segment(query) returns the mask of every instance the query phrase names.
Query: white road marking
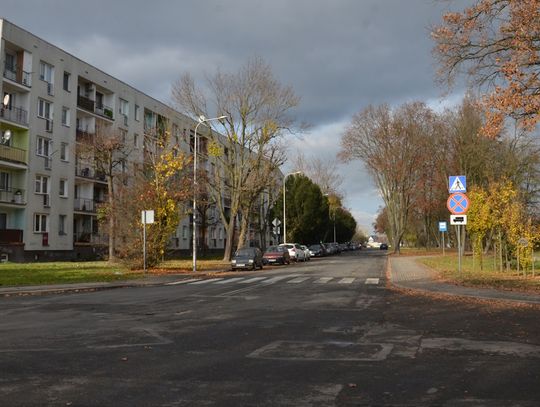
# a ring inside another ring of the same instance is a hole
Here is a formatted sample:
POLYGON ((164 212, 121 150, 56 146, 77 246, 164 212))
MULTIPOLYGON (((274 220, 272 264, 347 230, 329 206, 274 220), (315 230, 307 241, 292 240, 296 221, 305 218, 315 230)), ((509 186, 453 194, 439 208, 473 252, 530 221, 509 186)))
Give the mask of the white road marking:
POLYGON ((244 277, 237 277, 235 278, 231 278, 225 279, 221 281, 216 282, 215 284, 227 284, 233 282, 237 282, 244 279, 244 277))
POLYGON ((367 278, 365 282, 366 285, 378 285, 380 280, 379 278, 367 278))
POLYGON ((313 283, 324 284, 329 282, 329 281, 333 279, 333 277, 322 277, 320 278, 313 283))
POLYGON ((269 278, 266 280, 261 282, 261 283, 266 284, 273 284, 279 281, 288 278, 292 278, 297 276, 295 275, 286 275, 284 276, 278 276, 269 278))
POLYGON ((212 283, 221 280, 223 280, 223 278, 214 278, 210 279, 206 279, 199 281, 197 281, 189 283, 189 285, 194 285, 203 284, 212 283))
POLYGON ((173 282, 167 283, 164 285, 175 285, 191 283, 197 281, 201 280, 199 279, 184 279, 186 280, 181 280, 173 282))
POLYGON ((300 277, 296 278, 287 282, 287 283, 291 284, 301 283, 309 279, 311 277, 300 277))
POLYGON ((342 278, 339 282, 338 280, 338 284, 350 284, 356 279, 354 278, 342 278))
POLYGON ((239 282, 242 284, 246 284, 262 280, 266 279, 266 277, 255 277, 239 282))

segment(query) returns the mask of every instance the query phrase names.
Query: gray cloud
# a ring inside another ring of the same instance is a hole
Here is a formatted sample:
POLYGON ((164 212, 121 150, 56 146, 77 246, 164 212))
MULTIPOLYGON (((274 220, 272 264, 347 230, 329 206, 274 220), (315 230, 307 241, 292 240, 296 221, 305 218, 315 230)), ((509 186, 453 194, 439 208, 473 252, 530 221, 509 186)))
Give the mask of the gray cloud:
MULTIPOLYGON (((296 113, 297 119, 313 124, 313 132, 304 137, 305 154, 336 155, 343 127, 353 114, 369 104, 387 103, 396 105, 412 99, 429 100, 434 106, 442 91, 434 86, 434 69, 429 28, 440 21, 442 13, 449 8, 460 9, 472 0, 445 1, 441 0, 262 0, 136 0, 117 2, 106 0, 83 1, 75 0, 1 0, 3 17, 156 98, 167 103, 170 99, 170 87, 181 73, 190 71, 196 78, 203 78, 203 72, 213 72, 218 66, 227 71, 234 71, 251 56, 261 56, 270 64, 281 82, 292 86, 303 99, 296 113)), ((367 174, 360 164, 352 164, 342 167, 347 176, 344 186, 348 206, 364 220, 374 214, 381 203, 367 174)), ((298 148, 299 140, 292 139, 291 145, 298 148)))

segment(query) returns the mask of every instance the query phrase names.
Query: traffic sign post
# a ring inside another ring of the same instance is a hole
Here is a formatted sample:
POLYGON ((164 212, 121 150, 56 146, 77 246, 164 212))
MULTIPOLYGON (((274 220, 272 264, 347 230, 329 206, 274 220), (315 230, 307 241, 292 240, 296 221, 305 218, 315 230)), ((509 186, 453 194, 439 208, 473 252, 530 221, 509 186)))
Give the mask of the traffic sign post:
POLYGON ((146 272, 146 259, 147 255, 146 250, 146 225, 149 224, 153 224, 154 222, 154 210, 144 210, 142 211, 141 212, 141 221, 143 225, 143 270, 145 274, 146 272))
POLYGON ((444 233, 447 232, 447 222, 444 221, 440 221, 439 224, 439 231, 441 232, 442 242, 442 247, 443 257, 445 254, 445 242, 444 233))
POLYGON ((462 225, 467 225, 467 218, 466 214, 469 208, 470 202, 468 198, 465 194, 466 190, 466 176, 459 175, 457 176, 449 176, 449 191, 450 195, 447 201, 447 207, 451 214, 450 224, 456 226, 457 234, 458 256, 458 269, 461 276, 462 269, 462 256, 463 252, 461 230, 462 225))

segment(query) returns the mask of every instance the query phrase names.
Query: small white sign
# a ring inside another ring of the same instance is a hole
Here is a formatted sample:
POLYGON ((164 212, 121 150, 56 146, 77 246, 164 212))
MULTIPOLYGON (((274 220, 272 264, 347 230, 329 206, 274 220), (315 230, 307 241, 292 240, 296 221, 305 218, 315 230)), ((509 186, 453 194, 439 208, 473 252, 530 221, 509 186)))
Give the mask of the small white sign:
POLYGON ((281 221, 277 218, 275 218, 272 222, 273 226, 277 227, 281 225, 281 221))
POLYGON ((450 224, 453 225, 466 225, 467 223, 467 215, 450 215, 450 224))
POLYGON ((447 232, 447 223, 443 221, 439 222, 439 232, 447 232))
POLYGON ((154 222, 154 210, 144 210, 142 211, 141 212, 141 222, 144 224, 153 224, 154 222))

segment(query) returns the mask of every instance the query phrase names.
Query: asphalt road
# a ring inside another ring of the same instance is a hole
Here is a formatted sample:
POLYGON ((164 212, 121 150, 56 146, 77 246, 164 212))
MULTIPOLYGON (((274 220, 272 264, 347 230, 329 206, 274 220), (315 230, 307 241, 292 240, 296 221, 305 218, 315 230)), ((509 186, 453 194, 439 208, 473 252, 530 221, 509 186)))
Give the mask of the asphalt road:
POLYGON ((385 252, 361 251, 287 267, 265 267, 264 271, 212 280, 179 280, 170 285, 45 296, 0 298, 0 406, 381 406, 540 406, 540 310, 532 307, 508 307, 485 302, 455 300, 403 293, 385 287, 385 252))

